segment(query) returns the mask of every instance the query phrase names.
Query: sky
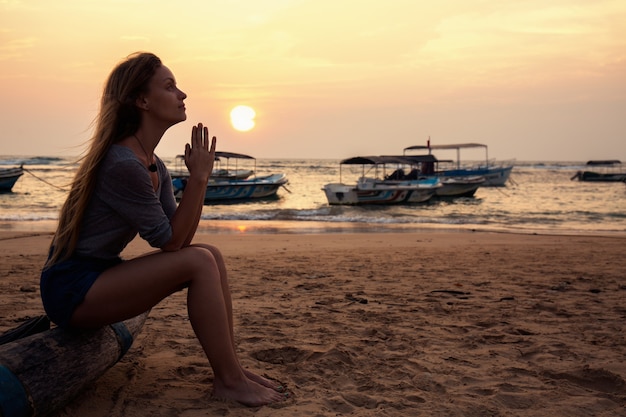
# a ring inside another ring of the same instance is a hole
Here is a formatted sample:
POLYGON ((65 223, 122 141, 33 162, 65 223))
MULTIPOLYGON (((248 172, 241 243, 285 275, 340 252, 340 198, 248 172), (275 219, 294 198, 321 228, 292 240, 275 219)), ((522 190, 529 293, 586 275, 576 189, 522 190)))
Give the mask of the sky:
POLYGON ((156 151, 162 158, 182 154, 193 124, 203 122, 218 139, 218 150, 246 153, 259 158, 345 158, 355 156, 401 153, 406 146, 418 145, 476 142, 488 145, 490 158, 526 161, 585 161, 591 159, 626 159, 626 2, 622 0, 439 0, 431 3, 411 0, 176 0, 0 0, 0 155, 63 156, 81 155, 91 134, 103 85, 114 65, 136 50, 154 52, 173 73, 186 95, 187 120, 167 131, 156 151), (256 111, 255 127, 246 133, 235 130, 230 123, 229 110, 238 105, 248 105, 256 111))

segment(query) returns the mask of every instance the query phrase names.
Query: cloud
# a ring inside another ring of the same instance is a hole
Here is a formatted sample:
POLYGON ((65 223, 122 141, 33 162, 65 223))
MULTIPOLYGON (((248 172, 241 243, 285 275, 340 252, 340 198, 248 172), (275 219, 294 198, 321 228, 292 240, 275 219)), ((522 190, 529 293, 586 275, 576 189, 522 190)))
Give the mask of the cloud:
MULTIPOLYGON (((28 37, 24 37, 11 39, 0 39, 0 62, 7 61, 15 61, 19 60, 25 56, 29 50, 33 49, 38 42, 38 38, 33 36, 28 37)), ((5 38, 5 36, 1 37, 5 38)))

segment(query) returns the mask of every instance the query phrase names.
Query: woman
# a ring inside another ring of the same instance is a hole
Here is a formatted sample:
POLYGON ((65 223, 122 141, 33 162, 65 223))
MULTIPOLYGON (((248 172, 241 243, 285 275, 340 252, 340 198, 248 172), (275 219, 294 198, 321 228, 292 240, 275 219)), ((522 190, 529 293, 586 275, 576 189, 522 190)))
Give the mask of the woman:
POLYGON ((131 318, 151 308, 167 296, 186 287, 188 291, 187 306, 190 321, 214 372, 213 394, 221 398, 232 399, 249 406, 258 406, 282 400, 283 396, 271 381, 242 368, 235 352, 231 298, 225 264, 220 251, 211 245, 191 244, 200 218, 206 186, 213 167, 216 139, 209 140, 209 130, 200 123, 192 128, 191 141, 185 147, 185 162, 190 174, 183 197, 177 207, 172 191, 170 175, 162 161, 153 152, 168 128, 186 119, 184 100, 188 96, 177 87, 173 73, 152 53, 139 53, 130 56, 112 71, 105 86, 93 138, 78 170, 68 197, 61 211, 58 227, 51 245, 50 255, 41 275, 41 293, 46 313, 59 327, 94 328, 131 318), (159 250, 131 260, 121 260, 120 253, 137 234, 159 250))

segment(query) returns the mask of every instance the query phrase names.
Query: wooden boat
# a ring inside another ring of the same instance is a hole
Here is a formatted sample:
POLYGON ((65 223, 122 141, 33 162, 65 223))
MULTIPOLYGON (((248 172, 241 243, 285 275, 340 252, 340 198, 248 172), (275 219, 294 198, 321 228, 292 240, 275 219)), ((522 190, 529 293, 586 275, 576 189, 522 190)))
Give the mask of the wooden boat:
MULTIPOLYGON (((274 197, 280 187, 285 187, 288 182, 286 175, 282 173, 278 173, 261 176, 252 175, 256 170, 256 159, 248 155, 230 152, 216 152, 216 159, 244 159, 253 160, 255 164, 254 169, 249 171, 238 169, 237 164, 233 170, 228 163, 226 168, 221 167, 216 171, 216 175, 212 174, 207 186, 204 200, 204 204, 229 201, 245 201, 257 199, 274 197)), ((182 198, 189 173, 181 171, 171 173, 174 192, 176 199, 182 198)))
POLYGON ((503 161, 497 162, 493 160, 489 160, 488 151, 488 146, 480 143, 469 143, 438 145, 431 145, 429 139, 426 146, 418 145, 405 148, 403 152, 418 150, 427 150, 430 155, 433 150, 456 150, 456 159, 445 162, 451 162, 451 166, 447 168, 440 166, 437 175, 444 177, 463 177, 480 176, 484 177, 484 183, 480 186, 505 186, 509 178, 513 168, 513 161, 503 161), (472 165, 462 164, 460 150, 471 148, 483 148, 485 151, 485 161, 472 165))
POLYGON ((586 164, 589 170, 578 171, 570 180, 578 179, 579 181, 600 182, 626 182, 626 172, 620 160, 589 160, 586 164))
POLYGON ((23 174, 23 166, 8 168, 0 168, 0 192, 10 192, 17 181, 23 174))
POLYGON ((0 345, 0 417, 10 417, 46 416, 59 410, 75 397, 88 384, 94 381, 123 357, 142 328, 149 311, 134 318, 95 330, 75 332, 55 328, 34 334, 0 345))
POLYGON ((398 156, 366 156, 345 159, 340 162, 340 183, 328 183, 322 188, 330 205, 363 205, 376 204, 383 205, 409 203, 424 203, 434 196, 436 191, 442 185, 437 177, 409 179, 399 178, 397 169, 389 175, 385 175, 388 164, 396 165, 409 164, 411 160, 398 156), (362 165, 363 172, 354 185, 342 183, 342 165, 362 165), (365 170, 368 166, 367 176, 365 170), (373 169, 373 173, 369 172, 373 169))

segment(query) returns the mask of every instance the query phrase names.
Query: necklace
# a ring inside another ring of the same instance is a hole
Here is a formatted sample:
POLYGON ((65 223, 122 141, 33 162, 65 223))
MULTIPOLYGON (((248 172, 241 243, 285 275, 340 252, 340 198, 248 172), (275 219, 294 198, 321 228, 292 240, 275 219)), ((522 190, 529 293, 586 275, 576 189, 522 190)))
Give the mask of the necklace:
MULTIPOLYGON (((146 156, 148 161, 151 162, 152 160, 149 156, 142 143, 134 133, 133 136, 138 142, 140 146, 144 152, 146 156)), ((151 163, 150 165, 149 163, 148 170, 151 172, 155 172, 157 171, 157 167, 155 163, 151 163)))

